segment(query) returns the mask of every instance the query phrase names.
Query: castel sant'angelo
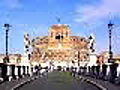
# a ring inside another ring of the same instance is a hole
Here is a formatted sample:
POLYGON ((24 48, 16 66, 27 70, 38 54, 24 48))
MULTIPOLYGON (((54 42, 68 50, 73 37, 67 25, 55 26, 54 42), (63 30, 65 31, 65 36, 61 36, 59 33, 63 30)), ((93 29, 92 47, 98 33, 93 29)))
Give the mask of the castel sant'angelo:
POLYGON ((72 32, 69 26, 65 24, 56 24, 49 27, 48 32, 48 36, 43 36, 37 37, 30 41, 32 41, 32 50, 30 56, 30 60, 33 61, 40 63, 40 62, 53 61, 68 61, 66 62, 73 61, 80 61, 82 62, 87 61, 89 60, 90 50, 89 43, 89 39, 85 37, 77 36, 72 36, 72 32))

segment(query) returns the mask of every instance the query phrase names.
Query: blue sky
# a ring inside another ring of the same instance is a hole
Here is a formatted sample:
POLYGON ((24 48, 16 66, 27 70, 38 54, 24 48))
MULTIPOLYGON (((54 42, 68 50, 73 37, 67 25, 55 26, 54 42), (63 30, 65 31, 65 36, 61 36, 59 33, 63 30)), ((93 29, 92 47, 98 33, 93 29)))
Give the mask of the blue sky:
POLYGON ((95 35, 96 39, 96 52, 99 53, 99 52, 108 50, 108 35, 107 24, 110 18, 114 24, 115 24, 113 32, 113 51, 116 53, 120 53, 120 26, 120 0, 0 0, 0 49, 0 53, 5 53, 5 29, 3 26, 4 23, 8 23, 12 25, 11 29, 9 32, 9 52, 12 53, 23 53, 24 46, 23 39, 24 32, 30 33, 31 37, 33 37, 47 35, 48 31, 48 28, 53 24, 57 24, 56 17, 60 17, 61 19, 61 23, 64 24, 69 24, 70 27, 73 35, 86 36, 88 37, 92 32, 95 35))

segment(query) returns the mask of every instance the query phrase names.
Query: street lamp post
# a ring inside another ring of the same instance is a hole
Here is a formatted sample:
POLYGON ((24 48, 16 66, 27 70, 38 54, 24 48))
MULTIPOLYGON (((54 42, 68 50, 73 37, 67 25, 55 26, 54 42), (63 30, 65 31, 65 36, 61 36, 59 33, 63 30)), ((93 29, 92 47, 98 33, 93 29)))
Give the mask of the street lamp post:
POLYGON ((4 26, 6 29, 6 55, 4 59, 4 62, 7 63, 9 62, 9 58, 8 51, 8 35, 9 27, 11 27, 11 25, 9 24, 4 24, 4 26))
POLYGON ((112 33, 113 25, 115 25, 111 23, 111 20, 108 25, 109 35, 109 57, 108 61, 109 63, 113 63, 112 56, 113 58, 112 45, 112 33))

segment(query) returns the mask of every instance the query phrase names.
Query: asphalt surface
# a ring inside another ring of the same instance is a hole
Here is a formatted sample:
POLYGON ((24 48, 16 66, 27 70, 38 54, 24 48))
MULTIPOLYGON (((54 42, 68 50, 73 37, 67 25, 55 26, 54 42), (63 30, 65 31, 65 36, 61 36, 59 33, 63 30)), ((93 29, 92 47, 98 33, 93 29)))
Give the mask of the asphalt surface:
POLYGON ((48 74, 48 75, 41 78, 38 78, 38 79, 34 81, 19 88, 19 90, 100 90, 95 86, 93 85, 80 80, 76 78, 74 78, 69 74, 71 73, 65 72, 52 72, 48 74))
POLYGON ((120 90, 120 85, 118 83, 118 85, 110 83, 109 81, 105 81, 100 79, 96 79, 91 77, 83 76, 86 78, 92 81, 94 81, 99 84, 106 88, 108 90, 120 90))
POLYGON ((4 82, 0 84, 0 90, 10 90, 15 86, 18 84, 31 78, 31 77, 26 76, 26 77, 20 79, 9 81, 4 82))

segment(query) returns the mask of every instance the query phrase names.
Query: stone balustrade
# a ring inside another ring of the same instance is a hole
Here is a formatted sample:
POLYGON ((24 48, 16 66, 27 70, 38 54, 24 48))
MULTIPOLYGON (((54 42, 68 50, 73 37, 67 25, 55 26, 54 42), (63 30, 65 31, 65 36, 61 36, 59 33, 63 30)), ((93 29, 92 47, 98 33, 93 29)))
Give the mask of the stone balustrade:
POLYGON ((118 84, 119 83, 120 85, 120 64, 116 63, 105 63, 107 64, 97 65, 97 64, 92 66, 88 66, 84 67, 80 66, 77 68, 76 67, 76 71, 74 67, 73 72, 73 74, 75 70, 76 72, 76 74, 79 75, 85 75, 90 76, 97 79, 107 80, 113 83, 117 83, 118 84))
POLYGON ((24 65, 25 66, 21 65, 8 64, 0 63, 0 77, 2 81, 7 81, 5 80, 10 81, 14 79, 17 79, 22 78, 27 75, 31 76, 29 75, 32 73, 30 67, 31 66, 26 66, 24 65), (30 69, 30 70, 29 71, 29 69, 30 69))

